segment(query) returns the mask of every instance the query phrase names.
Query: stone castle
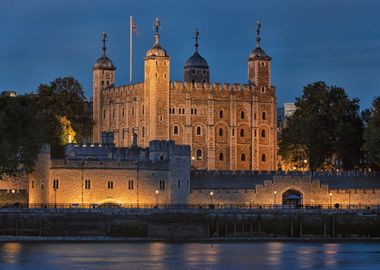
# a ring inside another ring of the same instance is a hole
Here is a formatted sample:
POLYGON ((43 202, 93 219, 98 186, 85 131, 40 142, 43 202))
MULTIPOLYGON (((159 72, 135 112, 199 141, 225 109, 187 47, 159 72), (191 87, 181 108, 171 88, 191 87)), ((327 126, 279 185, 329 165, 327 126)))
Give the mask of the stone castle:
POLYGON ((122 86, 115 86, 115 67, 106 54, 106 36, 103 32, 103 54, 96 62, 93 68, 93 119, 95 123, 93 134, 93 143, 101 143, 101 132, 113 132, 115 146, 122 147, 131 146, 133 134, 138 134, 138 146, 147 147, 152 140, 172 140, 179 144, 191 145, 192 167, 197 169, 220 170, 276 170, 277 162, 276 113, 276 89, 271 83, 271 59, 260 46, 260 26, 258 22, 256 46, 248 56, 248 84, 210 84, 210 69, 208 63, 199 53, 198 30, 195 36, 195 52, 186 62, 184 68, 184 82, 171 82, 170 77, 170 58, 168 52, 160 45, 159 22, 157 18, 156 23, 155 42, 152 48, 148 50, 144 59, 144 82, 122 86))

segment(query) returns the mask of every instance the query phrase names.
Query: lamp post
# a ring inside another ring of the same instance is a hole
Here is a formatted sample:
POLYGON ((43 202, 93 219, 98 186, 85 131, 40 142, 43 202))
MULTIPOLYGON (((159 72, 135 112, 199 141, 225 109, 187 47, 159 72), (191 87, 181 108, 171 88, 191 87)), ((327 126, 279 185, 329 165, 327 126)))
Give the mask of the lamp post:
POLYGON ((329 198, 330 210, 332 206, 332 194, 330 191, 329 196, 329 198))
POLYGON ((56 199, 56 193, 57 189, 58 188, 54 187, 54 208, 57 208, 56 199))
POLYGON ((12 191, 12 203, 14 206, 15 202, 14 195, 16 191, 14 190, 16 189, 12 189, 11 193, 12 191))
POLYGON ((210 196, 210 205, 212 205, 212 201, 214 193, 213 192, 212 190, 209 194, 210 196))
POLYGON ((277 201, 276 200, 277 192, 275 189, 274 194, 274 205, 276 205, 277 201))
POLYGON ((308 170, 307 169, 307 164, 308 162, 306 158, 304 161, 304 171, 308 170))
POLYGON ((158 201, 159 191, 157 190, 155 191, 156 195, 156 208, 158 208, 158 201))

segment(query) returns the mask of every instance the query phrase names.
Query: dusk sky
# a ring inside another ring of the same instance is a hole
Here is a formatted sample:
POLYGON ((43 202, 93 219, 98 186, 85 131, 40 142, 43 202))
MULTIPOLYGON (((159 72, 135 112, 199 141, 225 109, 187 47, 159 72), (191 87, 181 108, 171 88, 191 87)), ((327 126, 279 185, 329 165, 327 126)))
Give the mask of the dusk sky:
POLYGON ((183 64, 194 52, 194 29, 198 26, 200 33, 200 52, 210 65, 212 82, 247 83, 247 59, 250 52, 255 46, 256 19, 260 19, 262 24, 262 47, 272 58, 272 82, 277 88, 278 107, 285 102, 291 102, 302 93, 303 86, 308 83, 322 80, 345 88, 350 97, 360 97, 362 109, 369 106, 374 96, 380 96, 380 0, 348 0, 334 1, 330 0, 228 1, 224 0, 214 1, 197 0, 189 1, 167 0, 92 1, 54 0, 16 0, 12 1, 0 0, 0 90, 15 90, 19 93, 35 91, 40 83, 47 83, 58 77, 70 75, 81 81, 87 97, 92 96, 92 67, 101 54, 101 31, 108 32, 107 54, 116 66, 116 85, 129 83, 129 16, 132 15, 141 34, 134 38, 134 82, 143 81, 143 57, 154 42, 153 22, 156 16, 161 20, 161 44, 171 56, 171 80, 183 81, 183 64))

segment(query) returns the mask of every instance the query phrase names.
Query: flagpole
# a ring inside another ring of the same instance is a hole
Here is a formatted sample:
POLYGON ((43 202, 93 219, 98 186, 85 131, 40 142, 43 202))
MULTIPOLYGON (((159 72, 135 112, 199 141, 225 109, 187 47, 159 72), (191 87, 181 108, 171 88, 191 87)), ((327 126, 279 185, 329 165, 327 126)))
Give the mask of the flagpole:
POLYGON ((130 84, 132 84, 132 29, 133 31, 132 27, 132 23, 134 21, 132 20, 132 16, 130 16, 130 84))

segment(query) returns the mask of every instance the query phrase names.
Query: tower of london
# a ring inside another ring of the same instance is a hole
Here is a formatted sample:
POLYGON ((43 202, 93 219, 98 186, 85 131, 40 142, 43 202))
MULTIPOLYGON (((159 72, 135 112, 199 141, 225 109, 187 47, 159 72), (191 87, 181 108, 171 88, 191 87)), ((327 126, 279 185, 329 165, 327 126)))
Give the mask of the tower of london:
POLYGON ((210 68, 206 59, 201 56, 198 39, 199 33, 196 29, 195 42, 195 52, 184 64, 184 81, 170 81, 170 56, 161 44, 158 19, 155 29, 155 41, 153 47, 147 51, 144 61, 144 81, 128 85, 116 86, 116 68, 106 53, 106 35, 103 34, 102 56, 97 60, 93 68, 93 143, 101 143, 101 132, 112 132, 114 142, 117 147, 128 147, 132 145, 134 133, 138 136, 138 146, 147 147, 152 140, 171 140, 191 147, 192 168, 214 170, 276 170, 277 161, 276 114, 276 89, 271 83, 271 57, 261 48, 260 23, 257 28, 256 46, 248 55, 248 84, 230 83, 210 83, 210 68))

